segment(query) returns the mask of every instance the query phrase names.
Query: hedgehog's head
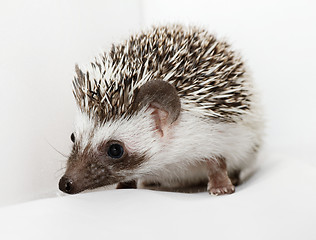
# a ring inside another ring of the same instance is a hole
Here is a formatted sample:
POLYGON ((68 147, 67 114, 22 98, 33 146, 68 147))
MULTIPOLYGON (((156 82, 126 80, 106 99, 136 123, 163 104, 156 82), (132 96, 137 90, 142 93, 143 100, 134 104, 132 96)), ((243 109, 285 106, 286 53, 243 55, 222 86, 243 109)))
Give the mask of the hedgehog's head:
POLYGON ((79 111, 79 116, 76 123, 74 133, 70 136, 73 143, 73 148, 67 164, 67 168, 65 174, 61 179, 59 183, 60 190, 67 193, 74 194, 85 190, 127 181, 135 180, 144 174, 148 174, 152 170, 149 166, 149 160, 159 152, 179 115, 181 106, 179 98, 174 87, 166 82, 158 80, 152 80, 141 86, 134 95, 133 101, 130 107, 131 112, 126 112, 122 117, 118 116, 112 119, 102 120, 98 117, 83 111, 79 111))

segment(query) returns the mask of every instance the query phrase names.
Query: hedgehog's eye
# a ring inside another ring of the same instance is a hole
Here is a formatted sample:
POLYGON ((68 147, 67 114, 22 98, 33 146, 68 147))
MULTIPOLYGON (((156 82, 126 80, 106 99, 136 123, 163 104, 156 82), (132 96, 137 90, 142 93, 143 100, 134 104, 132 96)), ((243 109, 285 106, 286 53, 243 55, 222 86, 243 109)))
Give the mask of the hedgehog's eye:
POLYGON ((75 141, 75 136, 73 132, 70 137, 72 142, 74 143, 75 141))
POLYGON ((114 144, 110 145, 110 146, 107 153, 108 153, 108 155, 112 158, 118 158, 122 157, 122 156, 124 152, 124 150, 122 146, 118 144, 114 144))

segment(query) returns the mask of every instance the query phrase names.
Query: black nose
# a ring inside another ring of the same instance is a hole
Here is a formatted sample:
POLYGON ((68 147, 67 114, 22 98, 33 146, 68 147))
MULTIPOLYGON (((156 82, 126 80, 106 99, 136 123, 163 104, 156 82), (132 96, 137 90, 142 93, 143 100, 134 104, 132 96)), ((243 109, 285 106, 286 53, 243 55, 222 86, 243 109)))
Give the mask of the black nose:
POLYGON ((60 179, 59 184, 59 189, 64 192, 70 194, 74 193, 74 184, 72 180, 69 178, 64 176, 60 179))

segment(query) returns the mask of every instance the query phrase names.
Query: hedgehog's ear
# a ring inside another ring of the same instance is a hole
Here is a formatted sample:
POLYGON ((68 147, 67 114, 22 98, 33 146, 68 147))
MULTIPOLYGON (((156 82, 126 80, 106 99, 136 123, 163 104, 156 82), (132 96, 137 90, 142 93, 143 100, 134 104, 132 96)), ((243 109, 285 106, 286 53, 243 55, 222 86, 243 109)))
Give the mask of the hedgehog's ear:
POLYGON ((153 80, 146 83, 142 86, 140 88, 136 95, 134 103, 134 109, 140 109, 143 107, 148 107, 148 110, 151 114, 155 121, 157 130, 161 133, 162 137, 166 128, 176 121, 180 113, 181 107, 180 99, 176 90, 172 85, 164 81, 158 80, 153 80))

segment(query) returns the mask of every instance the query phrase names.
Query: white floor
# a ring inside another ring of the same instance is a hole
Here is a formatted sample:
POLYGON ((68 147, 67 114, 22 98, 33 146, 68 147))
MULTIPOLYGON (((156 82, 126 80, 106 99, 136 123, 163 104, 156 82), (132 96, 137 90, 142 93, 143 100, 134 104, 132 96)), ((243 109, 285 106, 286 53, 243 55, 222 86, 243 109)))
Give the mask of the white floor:
POLYGON ((108 190, 34 201, 0 209, 0 239, 203 239, 283 239, 316 239, 315 221, 316 217, 316 166, 314 162, 307 159, 297 159, 294 154, 289 154, 284 151, 274 151, 270 149, 260 157, 265 159, 258 171, 250 180, 238 187, 236 193, 232 195, 217 197, 208 195, 207 192, 190 194, 163 192, 137 189, 133 190, 108 190))

